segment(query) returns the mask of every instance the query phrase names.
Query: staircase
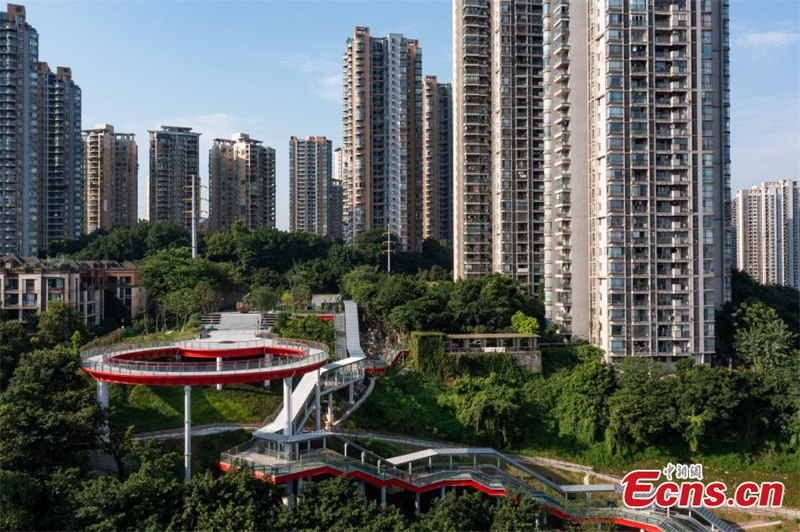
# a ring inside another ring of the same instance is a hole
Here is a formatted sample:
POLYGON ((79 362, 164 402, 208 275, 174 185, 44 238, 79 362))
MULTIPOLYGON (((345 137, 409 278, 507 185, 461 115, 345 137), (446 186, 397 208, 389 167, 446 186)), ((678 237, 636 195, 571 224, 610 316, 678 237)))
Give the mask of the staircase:
POLYGON ((263 329, 271 328, 276 324, 277 314, 273 312, 262 312, 260 320, 260 327, 263 329))
POLYGON ((221 317, 221 313, 209 313, 201 316, 200 323, 204 326, 210 326, 215 327, 219 324, 221 317))

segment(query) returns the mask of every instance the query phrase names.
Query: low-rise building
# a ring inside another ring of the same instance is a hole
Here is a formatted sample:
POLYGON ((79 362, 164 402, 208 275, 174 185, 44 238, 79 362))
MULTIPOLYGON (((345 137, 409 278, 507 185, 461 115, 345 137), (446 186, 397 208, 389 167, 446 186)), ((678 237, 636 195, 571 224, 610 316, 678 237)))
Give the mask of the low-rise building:
POLYGON ((82 314, 87 325, 98 325, 106 315, 105 303, 106 291, 120 300, 127 307, 131 320, 143 312, 146 301, 144 289, 140 286, 136 267, 132 262, 100 261, 83 261, 68 259, 41 259, 8 254, 0 256, 0 309, 7 319, 26 321, 36 314, 46 310, 51 301, 63 300, 75 306, 82 314))

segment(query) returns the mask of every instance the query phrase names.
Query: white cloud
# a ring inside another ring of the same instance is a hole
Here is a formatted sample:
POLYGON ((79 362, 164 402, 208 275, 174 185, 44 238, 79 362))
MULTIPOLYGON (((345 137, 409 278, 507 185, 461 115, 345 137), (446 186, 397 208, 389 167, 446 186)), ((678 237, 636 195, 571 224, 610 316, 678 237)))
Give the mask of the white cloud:
POLYGON ((310 80, 309 87, 311 93, 324 100, 336 103, 341 103, 342 95, 342 57, 331 51, 324 51, 319 54, 313 55, 298 53, 279 56, 274 59, 282 66, 293 72, 305 75, 310 80))
POLYGON ((797 42, 799 34, 797 32, 776 30, 771 31, 753 32, 746 32, 735 40, 736 43, 748 46, 763 47, 777 47, 788 46, 797 42))
POLYGON ((315 84, 312 88, 313 92, 325 100, 335 103, 341 103, 343 87, 341 74, 334 74, 324 76, 317 80, 315 84))

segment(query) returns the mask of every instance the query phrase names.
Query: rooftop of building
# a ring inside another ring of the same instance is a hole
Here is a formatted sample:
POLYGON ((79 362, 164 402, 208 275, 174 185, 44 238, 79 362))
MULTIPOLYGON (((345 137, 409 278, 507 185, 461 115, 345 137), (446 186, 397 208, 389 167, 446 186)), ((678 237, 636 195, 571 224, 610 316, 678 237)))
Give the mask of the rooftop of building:
POLYGON ((25 270, 30 271, 92 271, 96 270, 115 271, 123 271, 136 270, 135 262, 129 261, 99 260, 79 260, 62 257, 49 258, 41 259, 37 257, 24 257, 13 254, 0 255, 0 270, 13 271, 25 270))

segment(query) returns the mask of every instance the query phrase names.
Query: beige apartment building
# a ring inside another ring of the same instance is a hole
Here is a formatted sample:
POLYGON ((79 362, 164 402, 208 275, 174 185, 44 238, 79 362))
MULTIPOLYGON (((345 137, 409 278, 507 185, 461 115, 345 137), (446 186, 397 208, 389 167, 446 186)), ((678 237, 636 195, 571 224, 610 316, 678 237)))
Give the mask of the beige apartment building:
POLYGON ((188 231, 192 229, 192 215, 193 189, 196 206, 196 217, 199 221, 201 193, 199 167, 199 141, 200 133, 192 132, 191 127, 162 126, 160 130, 149 130, 150 151, 148 193, 147 203, 148 207, 147 217, 150 222, 174 222, 188 231))
POLYGON ((452 149, 452 92, 450 83, 440 83, 436 76, 425 76, 423 81, 422 120, 422 239, 452 240, 452 190, 453 186, 452 173, 453 156, 452 149))
POLYGON ((759 186, 737 191, 734 201, 733 215, 736 237, 736 266, 761 284, 790 286, 800 290, 800 192, 796 181, 786 180, 768 181, 759 186))
POLYGON ((116 133, 113 126, 109 124, 98 124, 95 128, 83 131, 86 199, 85 210, 86 214, 85 233, 91 233, 98 230, 109 230, 114 227, 135 225, 138 220, 138 148, 133 133, 116 133))
POLYGON ((497 270, 522 279, 531 272, 532 287, 543 286, 547 316, 567 335, 585 338, 604 349, 608 360, 640 355, 670 362, 686 356, 707 362, 715 350, 715 313, 730 296, 730 265, 728 5, 726 1, 638 0, 569 1, 457 0, 454 12, 455 212, 454 258, 456 278, 497 270), (531 262, 504 260, 525 250, 525 240, 532 247, 531 262), (530 221, 522 207, 529 208, 534 230, 527 234, 514 231, 530 221), (525 76, 541 55, 541 79, 525 76), (527 189, 522 176, 536 176, 527 189), (541 126, 523 135, 541 117, 541 126), (541 161, 526 169, 531 158, 541 161))
POLYGON ((229 139, 215 139, 209 153, 209 210, 208 227, 211 232, 230 229, 234 221, 241 220, 250 231, 275 227, 275 149, 262 145, 262 141, 253 139, 248 134, 236 133, 229 139))
POLYGON ((409 39, 400 34, 391 34, 387 37, 372 37, 368 27, 356 27, 352 37, 348 39, 344 56, 344 99, 342 163, 343 207, 343 230, 345 240, 352 243, 359 234, 375 229, 384 229, 396 235, 404 249, 417 249, 421 243, 421 184, 422 52, 417 40, 409 39))
POLYGON ((304 140, 293 136, 290 140, 289 152, 290 174, 290 230, 307 232, 323 236, 331 235, 335 225, 334 218, 339 210, 332 204, 338 199, 333 189, 333 155, 332 142, 323 136, 310 136, 304 140))
POLYGON ((129 311, 130 320, 136 318, 144 309, 146 302, 144 288, 140 286, 135 264, 129 262, 103 261, 80 261, 68 259, 41 259, 8 254, 0 256, 0 309, 8 319, 26 321, 36 314, 46 310, 51 301, 62 300, 74 305, 82 314, 87 325, 98 325, 105 316, 105 290, 109 291, 123 303, 129 311))

